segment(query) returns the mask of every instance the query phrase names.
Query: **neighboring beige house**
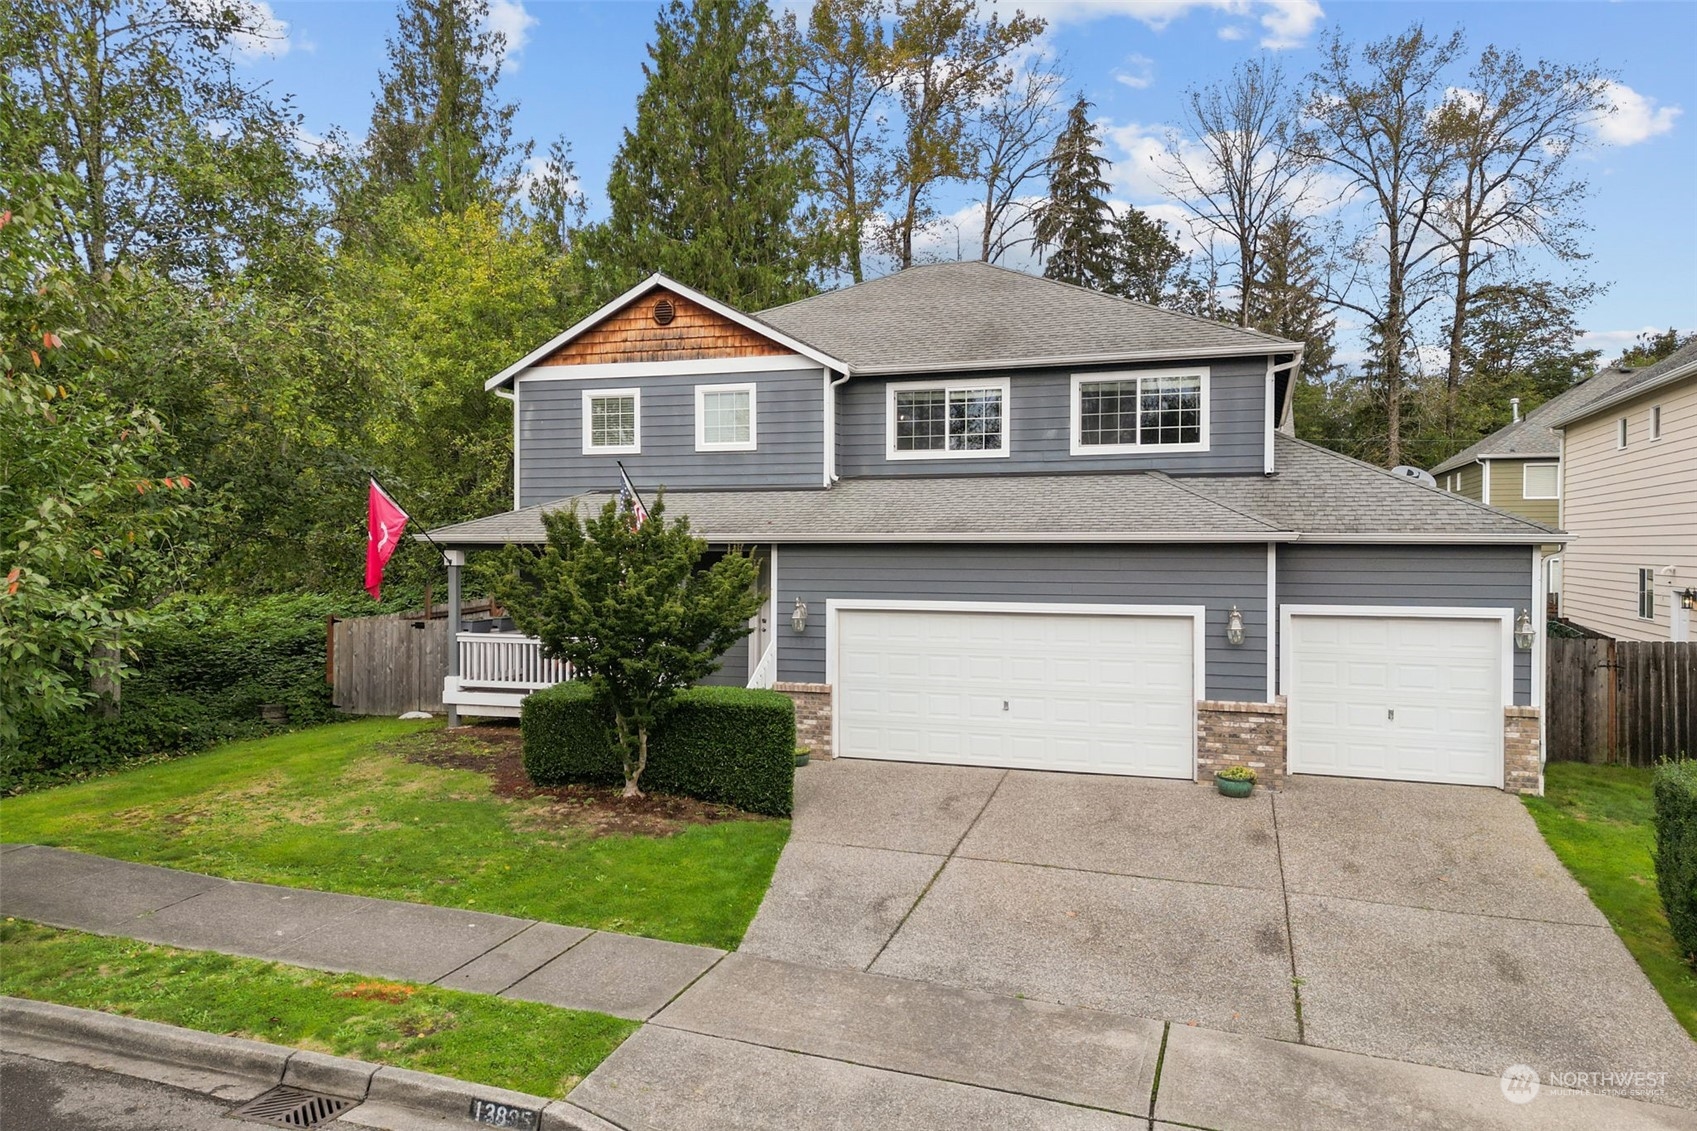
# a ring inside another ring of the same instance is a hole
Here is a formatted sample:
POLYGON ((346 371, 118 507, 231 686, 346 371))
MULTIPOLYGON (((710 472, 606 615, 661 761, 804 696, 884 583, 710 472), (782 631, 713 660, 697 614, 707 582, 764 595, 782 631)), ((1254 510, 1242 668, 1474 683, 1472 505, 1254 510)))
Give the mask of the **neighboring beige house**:
POLYGON ((1573 537, 1564 554, 1561 614, 1577 624, 1621 639, 1659 641, 1691 639, 1692 605, 1697 603, 1697 344, 1696 340, 1657 364, 1635 371, 1603 395, 1566 410, 1548 423, 1561 434, 1560 525, 1573 537))

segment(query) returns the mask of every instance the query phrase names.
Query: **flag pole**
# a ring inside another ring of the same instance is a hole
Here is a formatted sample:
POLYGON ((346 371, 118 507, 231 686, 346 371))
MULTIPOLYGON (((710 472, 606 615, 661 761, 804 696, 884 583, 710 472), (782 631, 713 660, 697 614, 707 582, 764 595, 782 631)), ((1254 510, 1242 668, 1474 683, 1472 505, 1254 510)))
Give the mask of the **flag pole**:
MULTIPOLYGON (((403 511, 406 516, 406 522, 403 527, 414 525, 420 525, 419 534, 436 550, 439 556, 443 553, 440 547, 430 536, 428 530, 423 528, 423 524, 415 521, 410 513, 403 511)), ((368 477, 371 483, 394 503, 393 496, 384 488, 374 475, 368 472, 368 477)))

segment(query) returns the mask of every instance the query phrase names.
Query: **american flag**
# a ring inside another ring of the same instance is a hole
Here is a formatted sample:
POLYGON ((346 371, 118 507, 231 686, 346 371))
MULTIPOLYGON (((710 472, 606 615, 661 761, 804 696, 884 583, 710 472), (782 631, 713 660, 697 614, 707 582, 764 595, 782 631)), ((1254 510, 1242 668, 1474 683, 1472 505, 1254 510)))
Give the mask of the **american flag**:
POLYGON ((631 515, 632 530, 639 529, 648 517, 647 510, 624 468, 620 462, 619 466, 621 481, 619 493, 621 506, 629 511, 631 515))

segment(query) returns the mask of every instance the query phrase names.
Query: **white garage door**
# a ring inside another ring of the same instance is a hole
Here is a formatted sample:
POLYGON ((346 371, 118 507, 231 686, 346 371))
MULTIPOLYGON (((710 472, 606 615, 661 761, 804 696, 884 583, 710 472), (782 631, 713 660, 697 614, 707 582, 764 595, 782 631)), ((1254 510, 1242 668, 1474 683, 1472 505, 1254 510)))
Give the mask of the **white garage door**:
POLYGON ((1289 701, 1289 769, 1294 772, 1464 784, 1501 785, 1505 657, 1502 620, 1382 615, 1293 615, 1288 618, 1283 687, 1289 701))
POLYGON ((835 616, 838 753, 844 756, 988 766, 1192 778, 1195 710, 1194 620, 1190 616, 1104 615, 969 611, 842 609, 835 616))

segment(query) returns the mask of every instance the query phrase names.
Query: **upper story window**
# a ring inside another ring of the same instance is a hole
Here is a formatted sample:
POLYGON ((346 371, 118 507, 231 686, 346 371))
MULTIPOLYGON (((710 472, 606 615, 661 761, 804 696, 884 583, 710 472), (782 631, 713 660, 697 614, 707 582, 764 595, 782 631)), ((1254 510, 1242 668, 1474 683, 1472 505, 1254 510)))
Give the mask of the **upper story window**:
POLYGON ((696 451, 751 451, 756 449, 756 390, 754 384, 699 385, 695 389, 696 451))
POLYGON ((1205 451, 1208 447, 1208 409, 1209 377, 1208 370, 1165 370, 1117 374, 1075 375, 1072 380, 1072 454, 1079 455, 1151 451, 1205 451))
POLYGON ((640 452, 640 389, 618 389, 614 390, 586 390, 583 394, 583 450, 585 454, 627 454, 640 452))
POLYGON ((1659 441, 1662 435, 1661 420, 1661 405, 1651 406, 1649 413, 1649 440, 1654 441, 1659 441))
POLYGON ((1640 619, 1649 620, 1655 620, 1654 593, 1654 569, 1642 568, 1638 570, 1638 615, 1640 619))
POLYGON ((1523 465, 1523 487, 1522 496, 1526 499, 1555 499, 1558 495, 1558 463, 1528 463, 1523 465))
POLYGON ((1005 380, 934 384, 905 383, 888 385, 887 426, 887 458, 897 459, 1007 456, 1008 452, 1007 427, 1008 384, 1005 380))
POLYGON ((1617 449, 1625 449, 1628 445, 1628 419, 1622 416, 1617 423, 1617 449))

